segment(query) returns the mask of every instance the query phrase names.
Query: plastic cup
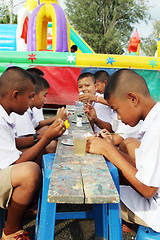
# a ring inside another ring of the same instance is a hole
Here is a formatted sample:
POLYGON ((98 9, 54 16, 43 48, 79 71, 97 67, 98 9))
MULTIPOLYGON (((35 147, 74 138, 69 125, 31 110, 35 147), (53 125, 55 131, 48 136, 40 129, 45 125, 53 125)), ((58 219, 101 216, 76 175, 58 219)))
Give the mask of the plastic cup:
POLYGON ((73 139, 74 151, 74 155, 79 156, 84 156, 86 153, 86 135, 85 137, 86 131, 82 130, 75 130, 71 133, 73 133, 73 139))
POLYGON ((75 101, 75 105, 74 118, 75 122, 77 118, 77 115, 81 115, 83 111, 83 103, 78 101, 75 101))

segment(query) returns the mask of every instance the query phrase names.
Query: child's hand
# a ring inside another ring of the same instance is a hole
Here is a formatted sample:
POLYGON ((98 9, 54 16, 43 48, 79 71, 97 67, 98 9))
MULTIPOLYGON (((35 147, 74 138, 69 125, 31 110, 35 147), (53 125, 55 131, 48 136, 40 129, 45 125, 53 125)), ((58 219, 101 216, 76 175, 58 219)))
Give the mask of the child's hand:
POLYGON ((96 121, 97 117, 97 115, 94 107, 90 104, 85 104, 84 109, 84 114, 87 115, 87 116, 90 121, 94 123, 96 121))
POLYGON ((55 120, 55 122, 51 125, 50 126, 47 130, 45 135, 47 136, 47 137, 50 141, 57 138, 58 137, 59 137, 65 132, 66 128, 64 123, 65 122, 60 119, 57 120, 55 120))
POLYGON ((85 93, 80 95, 79 96, 79 101, 87 103, 90 102, 96 101, 96 96, 93 94, 89 93, 85 93))
POLYGON ((67 119, 68 115, 67 114, 67 110, 63 107, 61 108, 60 108, 57 110, 56 119, 60 119, 64 121, 67 119))
POLYGON ((111 134, 107 129, 103 129, 97 133, 96 136, 100 137, 106 140, 110 143, 114 144, 112 132, 111 134))
POLYGON ((96 154, 100 154, 104 155, 104 151, 106 142, 104 139, 97 137, 93 136, 95 137, 91 137, 87 138, 86 151, 92 153, 96 154))

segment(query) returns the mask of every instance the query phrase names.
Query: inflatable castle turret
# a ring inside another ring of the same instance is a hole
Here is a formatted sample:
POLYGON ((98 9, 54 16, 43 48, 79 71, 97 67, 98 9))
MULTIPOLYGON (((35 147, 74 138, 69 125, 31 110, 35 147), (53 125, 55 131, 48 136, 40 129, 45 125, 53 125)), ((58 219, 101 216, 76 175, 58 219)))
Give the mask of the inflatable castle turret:
POLYGON ((70 52, 70 27, 67 19, 62 8, 58 4, 57 0, 41 0, 39 6, 37 0, 27 0, 24 8, 20 9, 18 14, 17 39, 17 51, 34 51, 47 50, 48 23, 51 23, 52 33, 52 45, 51 50, 57 52, 70 52))

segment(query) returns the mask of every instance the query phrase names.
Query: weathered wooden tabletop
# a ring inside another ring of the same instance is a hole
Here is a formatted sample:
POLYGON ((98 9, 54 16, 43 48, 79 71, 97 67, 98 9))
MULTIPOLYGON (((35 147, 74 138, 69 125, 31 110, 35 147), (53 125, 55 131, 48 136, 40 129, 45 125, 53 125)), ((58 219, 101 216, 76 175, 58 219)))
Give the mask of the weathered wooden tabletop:
POLYGON ((82 127, 76 127, 76 124, 72 122, 73 117, 70 117, 69 120, 70 126, 68 135, 64 135, 59 138, 57 149, 53 166, 52 173, 49 186, 48 199, 49 202, 61 203, 88 204, 111 203, 115 203, 119 202, 119 196, 113 181, 106 163, 102 155, 90 154, 86 153, 86 155, 81 157, 75 156, 73 150, 73 146, 64 145, 60 142, 65 139, 72 139, 72 131, 75 129, 84 129, 92 133, 92 131, 89 123, 82 124, 82 127))

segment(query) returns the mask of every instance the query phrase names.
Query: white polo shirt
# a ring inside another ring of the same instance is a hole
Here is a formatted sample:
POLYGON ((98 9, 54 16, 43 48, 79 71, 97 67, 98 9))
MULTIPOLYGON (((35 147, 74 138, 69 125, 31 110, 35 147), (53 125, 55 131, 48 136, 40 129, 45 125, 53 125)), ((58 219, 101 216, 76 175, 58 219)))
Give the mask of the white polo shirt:
POLYGON ((120 193, 121 199, 127 207, 139 217, 150 227, 155 231, 160 232, 160 102, 158 102, 151 110, 148 114, 144 121, 141 129, 139 133, 139 139, 141 140, 141 144, 139 148, 135 150, 136 160, 136 166, 137 170, 136 177, 139 181, 148 186, 157 187, 159 188, 157 192, 154 197, 147 199, 142 196, 131 187, 127 186, 120 186, 120 193))
POLYGON ((12 121, 10 117, 1 105, 0 106, 0 168, 3 169, 7 167, 13 163, 20 157, 21 153, 16 147, 15 140, 15 134, 14 130, 15 126, 12 121))
MULTIPOLYGON (((99 103, 94 102, 93 105, 95 109, 97 116, 99 119, 105 122, 107 122, 111 123, 112 118, 111 115, 112 117, 112 112, 113 112, 112 110, 109 106, 99 103)), ((99 132, 101 130, 95 123, 94 125, 94 130, 95 132, 99 132)), ((94 95, 104 97, 104 94, 97 93, 94 95)))
POLYGON ((35 108, 37 107, 33 107, 32 112, 33 110, 33 115, 34 115, 37 123, 39 124, 40 121, 44 120, 43 109, 42 108, 40 109, 35 108))
POLYGON ((16 131, 16 135, 14 136, 18 137, 22 137, 27 135, 34 134, 35 132, 35 130, 32 122, 30 118, 30 116, 27 111, 22 115, 21 115, 14 113, 14 112, 10 114, 12 120, 15 125, 16 131))

